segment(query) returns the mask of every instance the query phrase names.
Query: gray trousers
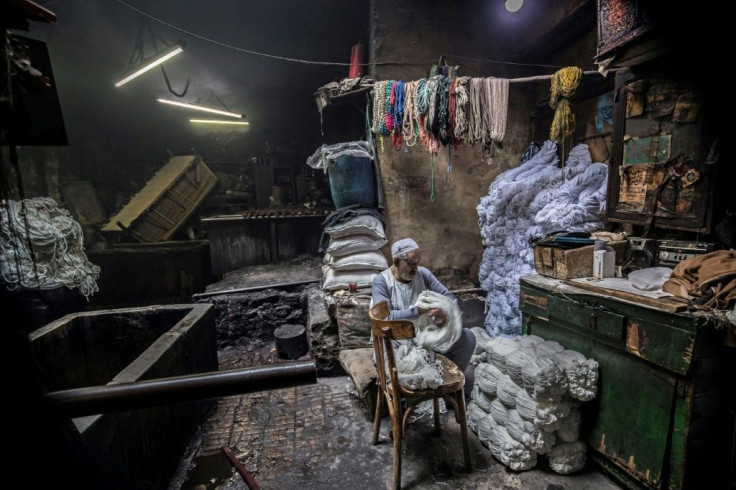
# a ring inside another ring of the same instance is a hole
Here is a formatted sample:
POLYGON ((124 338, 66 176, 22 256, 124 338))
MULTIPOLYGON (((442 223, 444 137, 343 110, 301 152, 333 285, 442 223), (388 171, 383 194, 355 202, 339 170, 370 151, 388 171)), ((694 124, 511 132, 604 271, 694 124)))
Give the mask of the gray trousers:
POLYGON ((468 329, 463 327, 462 333, 458 340, 450 348, 444 355, 454 362, 459 367, 462 372, 465 372, 469 364, 475 349, 476 343, 476 336, 468 329))

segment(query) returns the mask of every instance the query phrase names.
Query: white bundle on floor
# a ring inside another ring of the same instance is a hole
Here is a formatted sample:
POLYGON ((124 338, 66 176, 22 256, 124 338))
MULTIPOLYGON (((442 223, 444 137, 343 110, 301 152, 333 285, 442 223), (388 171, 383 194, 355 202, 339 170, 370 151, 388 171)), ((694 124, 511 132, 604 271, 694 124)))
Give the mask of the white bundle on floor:
POLYGON ((446 321, 442 326, 438 326, 430 320, 425 328, 417 329, 415 340, 416 344, 430 350, 442 353, 446 353, 460 337, 462 333, 462 323, 461 312, 455 300, 436 292, 429 290, 424 290, 419 296, 413 306, 418 308, 429 309, 440 308, 446 313, 447 317, 446 321))
POLYGON ((505 425, 507 417, 508 409, 497 397, 491 402, 490 414, 496 423, 500 425, 505 425))
POLYGON ((547 140, 537 154, 517 167, 499 174, 491 184, 487 195, 482 198, 476 208, 479 218, 480 234, 485 248, 479 270, 480 285, 487 293, 487 311, 484 327, 493 336, 515 337, 521 333, 521 316, 519 308, 519 276, 535 273, 532 239, 563 229, 567 231, 593 231, 603 228, 606 202, 607 166, 602 163, 592 163, 588 147, 582 143, 571 150, 564 168, 560 170, 556 144, 547 140))
POLYGON ((493 396, 485 394, 480 388, 478 384, 476 383, 473 388, 471 395, 472 400, 474 400, 478 406, 486 412, 490 411, 491 402, 493 401, 493 396))
POLYGON ((512 381, 508 375, 502 374, 499 378, 497 384, 497 396, 504 405, 509 408, 514 408, 516 404, 516 397, 521 387, 512 381))
POLYGON ((478 428, 478 437, 482 444, 489 448, 489 441, 492 435, 493 428, 497 426, 495 422, 490 415, 486 414, 480 421, 477 426, 478 428))
POLYGON ((483 363, 487 361, 487 353, 484 346, 491 340, 491 338, 483 327, 473 327, 469 328, 476 338, 476 345, 469 364, 473 365, 483 363))
POLYGON ((569 474, 580 470, 585 466, 586 460, 586 444, 579 440, 574 442, 559 442, 550 450, 547 456, 550 468, 557 473, 562 474, 569 474))
POLYGON ((555 341, 545 340, 542 342, 536 343, 533 347, 536 352, 541 356, 550 356, 556 353, 561 352, 565 350, 564 346, 555 341))
POLYGON ((511 437, 506 428, 496 424, 491 430, 490 438, 488 440, 488 446, 494 456, 506 466, 516 471, 521 471, 533 468, 537 463, 537 453, 531 450, 518 441, 511 437))
POLYGON ((565 442, 573 442, 579 439, 580 435, 579 431, 581 422, 581 414, 577 404, 573 404, 568 415, 561 420, 555 432, 556 432, 558 439, 565 442))
POLYGON ((541 337, 534 335, 521 335, 513 339, 518 343, 521 348, 532 347, 537 344, 545 341, 541 337))
POLYGON ((569 350, 565 350, 554 354, 553 357, 562 368, 567 378, 569 394, 574 398, 581 401, 588 401, 594 399, 597 393, 598 369, 598 362, 592 359, 588 359, 582 354, 576 351, 569 350))
POLYGON ((554 431, 547 431, 542 429, 531 422, 523 419, 515 408, 507 411, 507 422, 505 426, 509 434, 516 440, 540 454, 547 453, 554 445, 556 441, 556 437, 554 431))
POLYGON ((421 347, 402 342, 394 352, 399 381, 405 387, 416 390, 421 389, 433 389, 442 384, 443 378, 442 365, 439 360, 430 360, 429 352, 425 349, 421 347))
POLYGON ((476 368, 474 374, 475 380, 475 384, 479 386, 480 390, 491 396, 495 396, 497 392, 497 385, 498 379, 503 373, 494 365, 490 363, 481 363, 476 368))
POLYGON ((506 358, 506 372, 513 382, 520 386, 523 386, 522 369, 539 355, 533 348, 521 348, 521 347, 509 353, 506 358))
POLYGON ((532 399, 525 389, 518 392, 516 402, 516 407, 521 417, 532 422, 537 426, 548 431, 558 429, 561 425, 563 420, 569 416, 571 409, 571 400, 564 398, 557 402, 538 402, 532 399))
POLYGON ((488 360, 504 373, 506 369, 506 358, 509 353, 519 348, 519 345, 514 340, 504 337, 496 337, 491 339, 491 341, 486 344, 486 350, 488 354, 488 360))
POLYGON ((478 430, 478 425, 482 419, 489 414, 483 410, 472 400, 468 404, 466 408, 467 419, 468 425, 471 429, 471 430, 477 434, 478 430))
POLYGON ((541 356, 534 359, 526 366, 522 370, 523 383, 524 387, 532 399, 536 401, 557 402, 567 390, 567 379, 561 368, 551 359, 541 356))

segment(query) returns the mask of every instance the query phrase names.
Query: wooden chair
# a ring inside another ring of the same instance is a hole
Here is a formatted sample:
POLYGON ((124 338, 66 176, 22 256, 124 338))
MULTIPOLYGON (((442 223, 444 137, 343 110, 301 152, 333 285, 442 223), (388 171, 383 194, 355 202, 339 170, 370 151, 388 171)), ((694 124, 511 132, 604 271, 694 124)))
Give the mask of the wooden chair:
POLYGON ((443 363, 443 383, 435 389, 419 390, 408 389, 399 383, 392 341, 414 338, 415 334, 413 322, 406 320, 384 321, 389 313, 388 303, 384 301, 372 307, 369 311, 378 375, 378 392, 374 420, 373 445, 378 443, 384 401, 387 403, 393 435, 393 480, 395 489, 401 489, 401 448, 410 416, 418 404, 426 400, 434 400, 434 418, 435 434, 440 434, 440 422, 439 399, 442 398, 454 408, 455 419, 460 426, 466 470, 470 473, 472 469, 468 436, 464 389, 465 375, 450 359, 438 353, 435 357, 443 363), (387 370, 381 366, 388 366, 387 370))

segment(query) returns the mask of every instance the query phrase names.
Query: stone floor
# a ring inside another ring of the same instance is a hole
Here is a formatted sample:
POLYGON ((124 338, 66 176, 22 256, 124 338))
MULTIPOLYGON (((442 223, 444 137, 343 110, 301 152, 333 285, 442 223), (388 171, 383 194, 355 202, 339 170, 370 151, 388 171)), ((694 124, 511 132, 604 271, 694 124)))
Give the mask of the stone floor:
MULTIPOLYGON (((315 384, 221 398, 195 438, 171 484, 170 489, 249 489, 222 449, 228 446, 262 489, 377 489, 392 488, 392 444, 388 436, 388 419, 384 419, 379 445, 371 445, 372 419, 365 406, 350 390, 351 382, 347 376, 319 378, 315 384)), ((545 466, 542 457, 536 469, 520 472, 509 470, 495 459, 470 430, 473 471, 469 474, 464 472, 459 429, 451 412, 442 414, 442 434, 434 437, 430 417, 410 424, 402 454, 402 487, 406 489, 555 489, 622 489, 591 462, 583 471, 572 475, 558 475, 545 466)))

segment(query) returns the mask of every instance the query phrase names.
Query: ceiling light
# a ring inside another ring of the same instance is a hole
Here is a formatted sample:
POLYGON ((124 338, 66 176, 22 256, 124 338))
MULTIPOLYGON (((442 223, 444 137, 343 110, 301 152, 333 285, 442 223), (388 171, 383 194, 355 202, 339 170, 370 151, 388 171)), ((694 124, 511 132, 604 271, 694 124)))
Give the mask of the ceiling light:
POLYGON ((523 4, 523 0, 505 0, 505 7, 507 11, 512 13, 516 12, 521 8, 523 4))
POLYGON ((224 120, 202 119, 190 119, 190 122, 195 123, 217 124, 230 125, 249 125, 249 122, 245 121, 236 121, 224 120))
POLYGON ((194 104, 190 104, 168 99, 158 98, 157 100, 162 103, 193 109, 236 118, 244 119, 244 115, 227 111, 216 109, 194 104))
POLYGON ((131 80, 137 77, 183 51, 185 44, 183 41, 179 41, 178 43, 163 51, 153 58, 143 63, 121 79, 115 83, 115 87, 119 87, 131 80))

